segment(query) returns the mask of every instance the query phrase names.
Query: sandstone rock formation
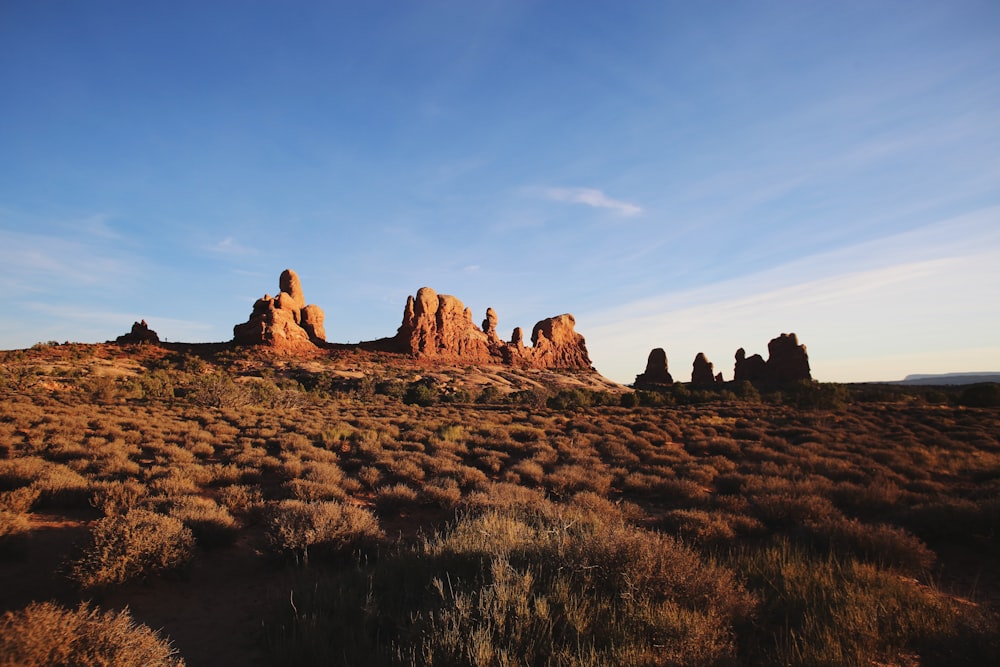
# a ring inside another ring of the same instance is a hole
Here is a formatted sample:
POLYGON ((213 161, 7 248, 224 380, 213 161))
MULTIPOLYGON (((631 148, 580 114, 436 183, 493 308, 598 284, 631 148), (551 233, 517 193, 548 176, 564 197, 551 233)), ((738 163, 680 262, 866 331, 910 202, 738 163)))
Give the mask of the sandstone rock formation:
POLYGON ((659 386, 673 384, 673 379, 668 370, 668 361, 664 348, 655 348, 649 353, 645 371, 641 374, 637 375, 634 385, 637 388, 649 388, 659 386))
POLYGON ((265 296, 255 302, 248 322, 234 326, 234 343, 241 345, 264 345, 284 352, 308 351, 325 344, 324 313, 318 306, 306 304, 299 277, 293 270, 285 269, 279 279, 280 291, 276 297, 265 296))
POLYGON ((583 336, 575 332, 575 319, 569 313, 537 322, 531 333, 532 347, 525 346, 523 331, 515 327, 510 343, 503 341, 497 332, 498 316, 492 308, 488 309, 481 330, 475 323, 470 309, 454 296, 439 294, 429 287, 423 287, 413 296, 408 297, 401 326, 391 342, 393 348, 419 357, 471 364, 503 364, 535 368, 566 368, 589 369, 591 364, 583 336))
POLYGON ((783 333, 778 337, 771 340, 768 344, 769 357, 766 363, 766 379, 769 383, 777 385, 784 385, 803 380, 811 380, 811 375, 806 347, 799 344, 796 334, 792 333, 788 334, 783 333))
POLYGON ((119 344, 159 344, 160 340, 157 333, 151 329, 144 319, 140 322, 134 322, 130 332, 117 337, 115 342, 119 344))
POLYGON ((764 381, 766 361, 758 354, 747 357, 744 349, 739 347, 735 356, 736 360, 734 370, 734 382, 738 383, 743 381, 756 382, 764 381))
POLYGON ((747 358, 742 347, 737 351, 734 372, 734 381, 739 382, 746 381, 767 386, 779 387, 803 380, 811 380, 811 374, 805 346, 798 343, 796 334, 783 334, 769 342, 768 347, 769 356, 766 362, 758 353, 747 358))
POLYGON ((712 386, 721 380, 721 373, 718 379, 714 373, 713 364, 708 361, 704 353, 698 353, 693 363, 693 367, 691 379, 691 384, 698 387, 707 387, 712 386))

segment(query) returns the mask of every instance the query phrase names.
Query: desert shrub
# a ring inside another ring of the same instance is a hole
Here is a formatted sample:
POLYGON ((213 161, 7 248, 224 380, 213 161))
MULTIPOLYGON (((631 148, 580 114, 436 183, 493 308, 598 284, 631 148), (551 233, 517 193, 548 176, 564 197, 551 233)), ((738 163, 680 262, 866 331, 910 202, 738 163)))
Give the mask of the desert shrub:
POLYGON ((506 395, 495 386, 489 385, 483 388, 475 400, 477 404, 500 404, 506 400, 506 395))
POLYGON ((959 397, 959 404, 972 407, 1000 407, 1000 384, 996 383, 977 383, 969 386, 963 389, 959 397))
POLYGON ((412 383, 407 386, 402 398, 403 402, 407 404, 412 404, 425 407, 433 405, 439 401, 441 397, 440 391, 435 385, 425 381, 418 381, 412 383))
POLYGON ((190 529, 197 543, 203 547, 213 547, 231 544, 235 540, 238 529, 237 522, 227 509, 210 499, 197 496, 184 496, 171 501, 169 515, 179 520, 190 529))
POLYGON ((91 500, 91 504, 107 516, 125 514, 130 510, 144 505, 148 499, 148 489, 134 478, 125 480, 106 482, 96 489, 91 500))
POLYGON ((803 380, 783 389, 782 394, 782 401, 802 409, 821 409, 838 410, 844 408, 851 400, 850 392, 846 386, 833 383, 822 383, 814 381, 803 380))
POLYGON ((218 495, 219 502, 231 513, 241 518, 248 523, 257 523, 260 519, 263 506, 263 500, 260 488, 244 485, 232 485, 221 488, 218 495))
POLYGON ((728 542, 734 539, 736 535, 725 514, 718 511, 714 512, 692 509, 679 509, 666 512, 659 522, 659 526, 669 533, 677 535, 690 543, 701 545, 715 545, 728 542))
POLYGON ((0 511, 22 514, 29 512, 37 500, 40 494, 40 490, 36 486, 32 485, 18 488, 8 491, 4 491, 0 492, 0 511))
POLYGON ((293 617, 270 632, 270 648, 277 655, 307 664, 338 652, 345 663, 428 665, 587 664, 723 665, 735 660, 734 626, 748 615, 752 603, 727 569, 707 562, 672 538, 561 506, 550 513, 498 511, 460 518, 449 530, 377 563, 371 570, 358 570, 296 591, 293 617))
POLYGON ((0 509, 0 545, 10 538, 16 535, 27 532, 30 527, 29 517, 23 513, 0 509))
POLYGON ((387 515, 397 511, 401 508, 406 506, 415 504, 418 500, 419 494, 413 487, 403 483, 396 483, 396 484, 379 487, 376 491, 376 507, 380 515, 387 515))
POLYGON ((185 664, 169 641, 147 626, 134 621, 127 610, 103 612, 84 603, 72 611, 50 602, 34 603, 19 611, 6 613, 0 621, 0 664, 27 667, 59 666, 72 667, 181 667, 185 664))
POLYGON ((173 398, 175 389, 173 377, 168 372, 158 369, 141 375, 138 379, 140 392, 143 398, 152 399, 168 399, 173 398))
POLYGON ((333 555, 355 546, 363 545, 380 538, 382 534, 377 518, 368 510, 352 505, 333 501, 308 503, 297 500, 284 500, 272 505, 267 515, 265 528, 269 542, 276 551, 291 554, 298 561, 308 565, 310 554, 333 555))
POLYGON ((848 558, 814 555, 783 540, 762 548, 745 547, 737 552, 734 567, 743 574, 750 589, 758 592, 761 600, 757 619, 741 643, 752 664, 837 667, 847 665, 896 664, 968 665, 995 664, 1000 655, 996 623, 976 607, 960 605, 906 578, 848 558))
POLYGON ((195 404, 206 407, 225 408, 238 408, 243 407, 251 403, 253 399, 250 392, 246 386, 236 382, 228 375, 220 373, 212 373, 197 377, 191 384, 188 397, 195 404))
POLYGON ((900 527, 884 524, 868 525, 857 520, 838 517, 822 523, 807 522, 806 528, 815 542, 835 553, 852 555, 858 559, 884 567, 892 567, 916 575, 927 574, 935 560, 935 554, 920 540, 900 527))
POLYGON ((421 487, 420 492, 420 498, 425 503, 447 509, 453 509, 462 501, 462 493, 458 483, 455 479, 443 476, 433 478, 421 487))
POLYGON ((91 530, 90 544, 85 548, 81 557, 70 565, 71 577, 84 588, 90 588, 122 583, 129 580, 174 570, 186 564, 193 556, 194 539, 191 531, 175 518, 142 509, 133 509, 122 515, 112 515, 95 522, 91 530))
POLYGON ((589 466, 574 464, 564 464, 556 467, 544 480, 544 484, 554 493, 561 496, 568 496, 581 491, 591 491, 603 496, 609 492, 612 482, 612 477, 602 470, 589 466))
POLYGON ((562 410, 583 408, 590 407, 593 403, 593 393, 581 388, 560 390, 556 395, 550 397, 546 400, 546 404, 549 408, 562 410))

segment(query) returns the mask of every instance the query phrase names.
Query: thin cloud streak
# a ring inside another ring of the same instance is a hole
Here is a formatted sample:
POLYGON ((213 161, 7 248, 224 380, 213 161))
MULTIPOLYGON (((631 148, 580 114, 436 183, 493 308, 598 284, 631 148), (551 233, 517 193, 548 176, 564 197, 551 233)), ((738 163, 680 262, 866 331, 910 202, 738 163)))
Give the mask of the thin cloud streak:
POLYGON ((596 208, 608 209, 624 216, 634 216, 642 213, 643 209, 638 205, 628 202, 611 198, 599 189, 587 188, 571 188, 549 187, 540 189, 541 196, 552 201, 582 204, 596 208))
POLYGON ((220 254, 238 256, 247 256, 260 254, 256 249, 246 246, 237 241, 234 237, 229 236, 208 248, 211 252, 220 254))

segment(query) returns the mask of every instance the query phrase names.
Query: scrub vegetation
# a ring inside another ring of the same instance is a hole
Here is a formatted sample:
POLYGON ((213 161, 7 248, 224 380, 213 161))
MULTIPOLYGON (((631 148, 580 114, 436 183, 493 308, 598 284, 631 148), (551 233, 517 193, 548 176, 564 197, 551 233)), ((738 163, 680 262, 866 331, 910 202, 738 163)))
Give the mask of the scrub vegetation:
POLYGON ((570 375, 558 386, 512 370, 426 369, 409 360, 360 353, 301 363, 207 346, 139 347, 47 345, 2 355, 0 369, 0 571, 11 584, 1 595, 0 664, 54 664, 38 648, 58 644, 61 664, 200 664, 487 665, 1000 665, 1000 412, 991 389, 806 384, 763 394, 748 384, 698 392, 682 384, 656 394, 596 386, 570 375), (210 604, 211 624, 197 615, 210 604))

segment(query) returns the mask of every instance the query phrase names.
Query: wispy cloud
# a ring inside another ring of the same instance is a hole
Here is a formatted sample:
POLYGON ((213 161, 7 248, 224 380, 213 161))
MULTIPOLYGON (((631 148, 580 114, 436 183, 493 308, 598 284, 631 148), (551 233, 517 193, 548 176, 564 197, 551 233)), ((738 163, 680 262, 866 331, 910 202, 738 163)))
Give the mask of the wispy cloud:
POLYGON ((252 255, 260 254, 256 249, 246 246, 237 241, 234 237, 229 236, 207 248, 212 252, 220 254, 239 256, 252 255))
POLYGON ((596 208, 608 209, 625 216, 634 216, 640 214, 643 209, 636 204, 612 198, 605 194, 602 190, 591 188, 574 188, 548 187, 538 189, 539 194, 543 197, 552 201, 582 204, 596 208))
POLYGON ((5 268, 4 275, 0 274, 0 286, 7 292, 17 291, 32 292, 48 289, 61 289, 71 285, 115 285, 136 271, 132 258, 112 248, 102 245, 64 239, 52 235, 30 234, 0 230, 0 264, 5 268))

